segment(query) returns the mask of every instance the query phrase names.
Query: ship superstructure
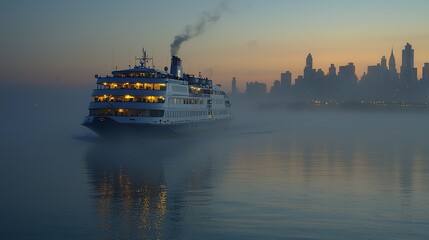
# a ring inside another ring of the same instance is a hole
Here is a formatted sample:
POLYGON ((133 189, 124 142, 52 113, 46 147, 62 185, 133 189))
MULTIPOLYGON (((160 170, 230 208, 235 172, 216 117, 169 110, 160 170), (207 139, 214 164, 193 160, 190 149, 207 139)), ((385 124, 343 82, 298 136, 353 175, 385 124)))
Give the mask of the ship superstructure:
POLYGON ((200 76, 196 77, 189 74, 184 74, 180 58, 172 55, 170 73, 166 67, 164 71, 148 66, 149 59, 145 50, 143 48, 143 55, 139 60, 139 65, 129 69, 113 71, 111 76, 95 76, 97 80, 96 87, 92 93, 92 100, 89 105, 89 114, 85 118, 83 124, 100 135, 129 132, 143 134, 162 133, 181 133, 201 131, 221 125, 232 119, 230 97, 224 92, 219 84, 213 84, 212 80, 200 76))

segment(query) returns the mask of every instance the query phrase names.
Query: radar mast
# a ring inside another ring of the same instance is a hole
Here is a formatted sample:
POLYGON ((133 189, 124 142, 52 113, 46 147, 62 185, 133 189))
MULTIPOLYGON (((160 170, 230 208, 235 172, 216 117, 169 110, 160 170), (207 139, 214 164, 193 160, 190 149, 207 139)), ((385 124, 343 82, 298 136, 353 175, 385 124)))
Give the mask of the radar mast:
POLYGON ((142 51, 142 57, 138 58, 136 56, 135 61, 139 60, 137 61, 139 61, 139 65, 137 66, 136 64, 136 67, 143 68, 151 68, 147 66, 147 64, 150 60, 152 63, 152 68, 155 68, 153 62, 153 58, 151 58, 147 56, 147 52, 143 46, 142 51))

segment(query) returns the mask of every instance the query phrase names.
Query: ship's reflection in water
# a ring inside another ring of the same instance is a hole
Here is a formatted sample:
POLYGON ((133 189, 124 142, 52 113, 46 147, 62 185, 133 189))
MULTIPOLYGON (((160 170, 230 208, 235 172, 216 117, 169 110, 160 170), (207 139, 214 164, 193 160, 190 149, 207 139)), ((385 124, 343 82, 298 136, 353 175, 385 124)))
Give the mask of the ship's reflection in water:
POLYGON ((211 147, 210 143, 205 143, 199 139, 154 139, 156 140, 118 141, 99 141, 87 152, 86 159, 88 174, 94 189, 94 197, 96 205, 96 211, 99 221, 98 225, 100 231, 99 235, 111 239, 167 239, 179 237, 181 229, 180 225, 184 214, 190 214, 192 206, 187 206, 186 213, 182 212, 184 207, 185 197, 205 199, 210 191, 211 147), (173 222, 167 227, 167 222, 173 222))

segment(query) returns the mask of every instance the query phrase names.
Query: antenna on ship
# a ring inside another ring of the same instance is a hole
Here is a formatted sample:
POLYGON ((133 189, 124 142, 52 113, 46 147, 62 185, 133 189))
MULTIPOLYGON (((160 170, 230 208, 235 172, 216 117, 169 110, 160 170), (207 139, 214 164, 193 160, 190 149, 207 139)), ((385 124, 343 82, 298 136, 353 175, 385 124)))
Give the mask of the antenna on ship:
POLYGON ((147 55, 146 49, 142 48, 142 57, 138 58, 136 56, 135 61, 139 60, 139 64, 141 64, 137 67, 143 68, 147 68, 147 64, 149 61, 150 59, 152 62, 152 66, 154 65, 153 62, 153 57, 149 58, 147 55))

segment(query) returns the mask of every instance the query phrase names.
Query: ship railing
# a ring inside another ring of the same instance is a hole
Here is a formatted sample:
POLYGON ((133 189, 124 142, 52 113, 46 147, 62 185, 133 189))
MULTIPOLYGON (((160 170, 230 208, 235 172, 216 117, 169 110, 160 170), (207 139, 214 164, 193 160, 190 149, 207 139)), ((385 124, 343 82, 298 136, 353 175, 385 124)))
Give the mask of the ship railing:
POLYGON ((121 108, 140 109, 162 109, 164 108, 163 104, 159 103, 153 103, 133 102, 90 102, 88 108, 91 109, 110 108, 121 108))
POLYGON ((130 95, 145 96, 143 95, 152 96, 163 96, 167 93, 165 91, 147 90, 139 90, 119 89, 116 90, 112 89, 94 89, 92 93, 92 96, 106 95, 130 95))
POLYGON ((120 77, 116 77, 108 76, 106 77, 101 77, 97 78, 97 84, 103 84, 104 82, 109 83, 128 83, 126 82, 133 83, 137 82, 148 83, 166 83, 166 78, 131 78, 123 77, 125 78, 120 77))

